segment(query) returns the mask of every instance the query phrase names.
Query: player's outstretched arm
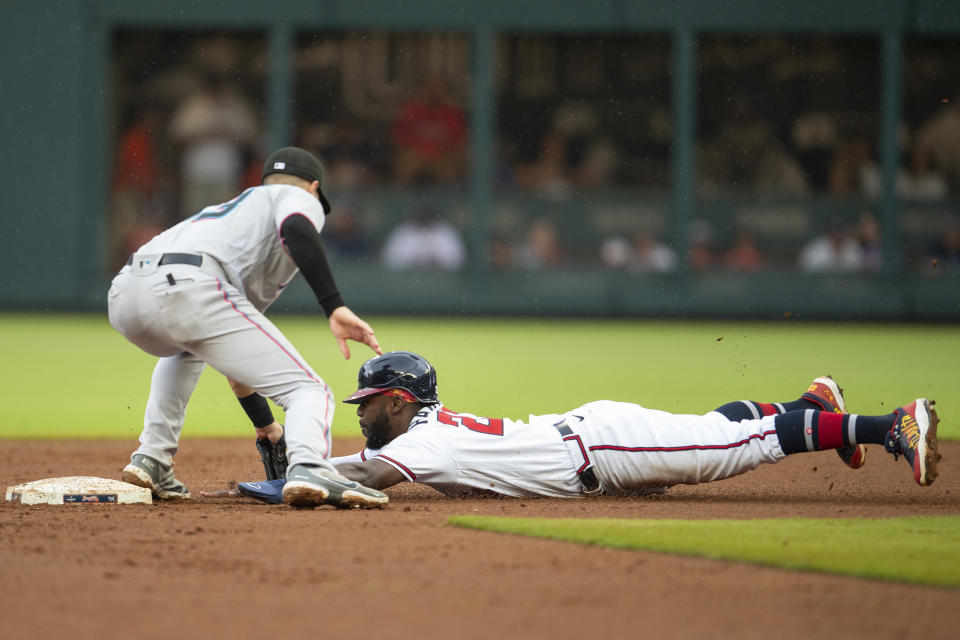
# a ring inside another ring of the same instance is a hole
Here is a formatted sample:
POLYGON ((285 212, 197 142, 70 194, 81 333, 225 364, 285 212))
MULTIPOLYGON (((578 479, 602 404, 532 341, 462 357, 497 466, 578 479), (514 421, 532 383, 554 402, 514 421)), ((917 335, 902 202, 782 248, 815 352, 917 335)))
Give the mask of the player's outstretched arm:
POLYGON ((371 327, 345 306, 336 284, 320 237, 312 223, 303 215, 295 214, 288 217, 283 223, 280 229, 280 234, 290 255, 311 288, 328 317, 331 329, 345 358, 349 360, 350 352, 346 342, 349 339, 368 345, 379 356, 382 352, 371 327))
POLYGON ((336 340, 345 359, 349 359, 351 354, 347 343, 349 339, 366 345, 379 355, 383 353, 372 328, 364 321, 345 306, 339 306, 329 316, 330 328, 336 340))
POLYGON ((380 490, 400 483, 406 480, 402 473, 392 466, 377 459, 372 459, 365 462, 350 462, 335 464, 336 470, 343 475, 367 487, 380 490))

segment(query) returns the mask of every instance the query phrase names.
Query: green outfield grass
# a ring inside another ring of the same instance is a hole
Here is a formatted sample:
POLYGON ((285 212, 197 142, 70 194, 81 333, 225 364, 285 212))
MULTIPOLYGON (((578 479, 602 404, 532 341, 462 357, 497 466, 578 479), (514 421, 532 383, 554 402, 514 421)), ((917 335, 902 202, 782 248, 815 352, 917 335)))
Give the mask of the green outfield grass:
POLYGON ((813 571, 960 589, 960 516, 920 516, 884 519, 802 519, 707 520, 541 519, 476 516, 454 516, 447 523, 462 527, 625 549, 656 551, 758 564, 795 570, 813 571), (896 540, 896 551, 891 554, 891 540, 896 540))
MULTIPOLYGON (((882 414, 920 395, 936 399, 941 417, 941 436, 960 440, 960 365, 960 326, 921 325, 811 324, 788 320, 768 324, 732 322, 389 318, 369 318, 385 350, 411 349, 429 358, 438 368, 440 399, 456 410, 487 415, 524 418, 529 413, 559 412, 596 399, 624 400, 674 412, 702 413, 731 400, 785 401, 797 398, 814 376, 831 373, 845 389, 849 411, 882 414)), ((3 355, 0 371, 6 417, 1 437, 56 438, 137 438, 155 360, 128 343, 109 326, 105 315, 46 314, 0 314, 3 355)), ((372 352, 356 344, 350 361, 342 359, 323 316, 289 315, 272 317, 314 368, 328 381, 339 399, 355 389, 357 369, 372 352)), ((221 375, 207 369, 189 406, 184 437, 246 435, 251 429, 221 375)), ((360 435, 352 407, 340 404, 333 429, 336 436, 360 435)))

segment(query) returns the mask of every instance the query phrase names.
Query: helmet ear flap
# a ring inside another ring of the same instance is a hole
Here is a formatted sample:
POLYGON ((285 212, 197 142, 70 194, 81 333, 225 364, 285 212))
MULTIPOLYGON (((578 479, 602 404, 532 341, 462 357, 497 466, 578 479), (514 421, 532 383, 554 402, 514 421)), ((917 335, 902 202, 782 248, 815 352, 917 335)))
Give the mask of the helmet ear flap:
POLYGON ((398 395, 389 396, 391 401, 388 404, 388 412, 392 414, 399 414, 404 408, 408 403, 408 402, 398 395))

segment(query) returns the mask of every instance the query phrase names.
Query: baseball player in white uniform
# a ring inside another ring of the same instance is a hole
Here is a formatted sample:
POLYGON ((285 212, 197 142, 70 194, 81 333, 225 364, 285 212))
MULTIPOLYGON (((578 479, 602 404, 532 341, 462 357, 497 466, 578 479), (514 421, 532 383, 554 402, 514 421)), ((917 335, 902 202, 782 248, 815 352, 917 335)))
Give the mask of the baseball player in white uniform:
POLYGON ((301 508, 327 504, 343 507, 375 507, 387 502, 386 495, 339 476, 330 463, 330 429, 334 412, 334 397, 329 387, 264 313, 299 270, 303 274, 329 319, 330 326, 345 358, 350 355, 346 339, 358 341, 381 353, 372 328, 343 304, 318 235, 331 208, 321 190, 323 169, 315 157, 303 149, 288 147, 273 152, 264 165, 262 185, 250 188, 228 202, 212 205, 156 236, 136 251, 113 281, 107 298, 110 324, 140 349, 160 358, 153 374, 140 445, 123 471, 124 481, 150 488, 159 499, 187 498, 190 490, 174 477, 172 468, 184 420, 185 408, 206 363, 228 377, 235 389, 257 392, 240 400, 256 425, 263 414, 272 418, 264 397, 271 399, 285 410, 285 438, 289 465, 283 500, 301 508))
MULTIPOLYGON (((449 495, 484 492, 509 496, 581 497, 596 494, 639 494, 661 491, 670 486, 714 481, 738 475, 765 463, 775 463, 792 454, 816 450, 849 448, 855 451, 854 469, 864 464, 864 444, 882 444, 889 453, 906 458, 917 484, 927 487, 937 477, 937 415, 930 401, 920 398, 883 416, 847 414, 841 389, 830 376, 818 377, 797 400, 782 403, 732 402, 704 415, 679 415, 622 402, 595 401, 562 413, 530 416, 527 421, 483 417, 446 408, 437 398, 436 371, 417 353, 398 351, 371 358, 360 369, 358 390, 343 401, 355 404, 367 445, 360 453, 331 460, 343 475, 379 490, 404 481, 423 483, 449 495)), ((273 502, 283 479, 270 483, 241 483, 239 492, 273 502)))

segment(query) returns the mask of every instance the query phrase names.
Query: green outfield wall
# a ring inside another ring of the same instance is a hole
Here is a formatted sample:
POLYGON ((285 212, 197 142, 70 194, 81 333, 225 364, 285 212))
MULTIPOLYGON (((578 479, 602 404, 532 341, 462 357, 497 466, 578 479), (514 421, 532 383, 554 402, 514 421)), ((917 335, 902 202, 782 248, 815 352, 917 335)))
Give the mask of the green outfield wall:
MULTIPOLYGON (((350 304, 361 311, 384 313, 723 316, 773 317, 785 314, 860 319, 960 320, 960 278, 931 277, 911 264, 904 248, 923 239, 925 218, 887 186, 879 200, 867 204, 880 216, 888 258, 884 271, 872 276, 810 277, 788 269, 772 269, 761 274, 694 274, 686 267, 667 277, 640 277, 587 265, 530 273, 499 273, 486 263, 485 246, 505 206, 526 216, 545 209, 555 212, 567 237, 603 237, 607 232, 631 228, 631 211, 655 217, 681 254, 685 253, 690 221, 697 217, 716 218, 721 235, 758 207, 779 220, 800 209, 810 230, 836 213, 858 210, 865 204, 851 200, 699 199, 693 196, 697 38, 710 33, 751 33, 856 34, 879 42, 879 161, 886 184, 893 185, 898 159, 896 139, 901 102, 903 42, 911 38, 960 39, 960 13, 955 2, 945 0, 783 1, 739 0, 603 1, 477 2, 350 0, 203 1, 5 0, 0 23, 0 124, 2 189, 0 193, 0 310, 103 309, 110 274, 105 257, 107 195, 112 160, 109 148, 115 124, 109 78, 112 34, 121 29, 238 30, 264 33, 272 67, 265 106, 270 142, 276 145, 290 142, 292 65, 287 64, 294 35, 304 29, 457 30, 471 39, 473 83, 469 157, 473 168, 467 188, 449 197, 472 251, 469 267, 457 274, 418 273, 386 274, 374 264, 336 264, 338 278, 350 304), (671 41, 673 138, 670 185, 659 192, 623 190, 574 196, 562 204, 498 194, 494 184, 494 129, 497 110, 493 85, 497 35, 521 32, 564 33, 661 33, 671 41)), ((375 201, 389 198, 394 207, 411 207, 424 198, 422 191, 385 191, 357 196, 375 201)), ((300 283, 280 302, 286 310, 316 309, 300 283)), ((382 235, 390 221, 372 216, 369 227, 382 235)), ((958 201, 939 204, 939 211, 960 212, 958 201)), ((793 233, 791 225, 772 225, 772 235, 793 233)))

